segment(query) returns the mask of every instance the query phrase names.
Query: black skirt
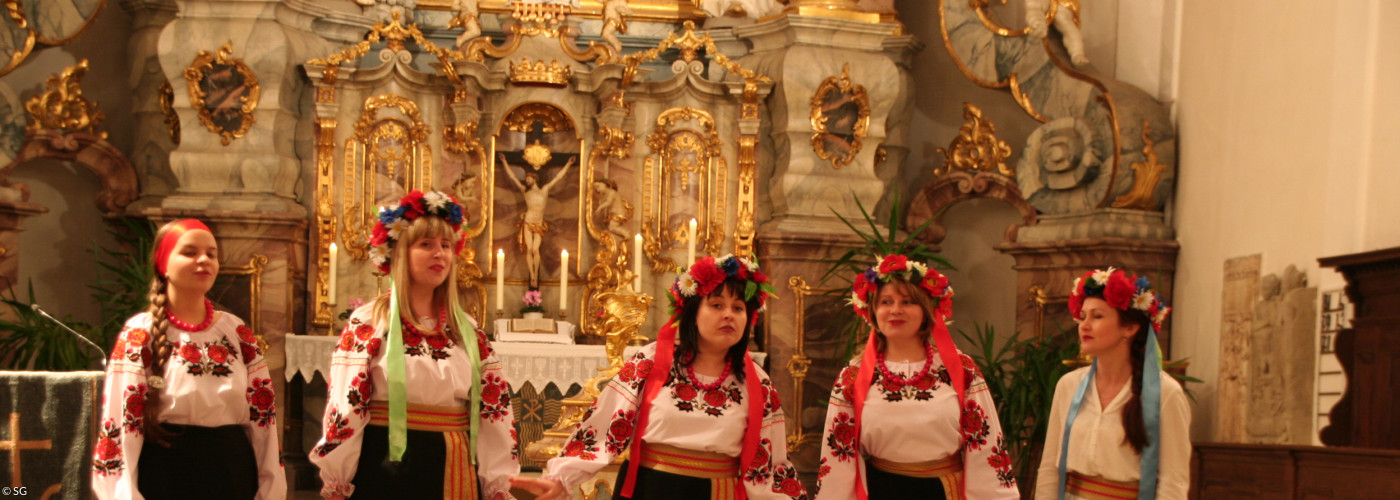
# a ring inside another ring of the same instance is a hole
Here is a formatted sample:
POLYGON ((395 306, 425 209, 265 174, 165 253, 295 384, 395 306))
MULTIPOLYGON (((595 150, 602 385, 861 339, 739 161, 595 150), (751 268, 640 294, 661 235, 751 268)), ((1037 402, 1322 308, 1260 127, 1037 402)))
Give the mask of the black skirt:
POLYGON ((613 498, 622 498, 634 500, 651 500, 655 499, 676 500, 710 500, 712 495, 712 480, 669 473, 638 466, 637 480, 632 497, 622 497, 622 490, 625 484, 630 461, 623 461, 613 486, 618 490, 613 494, 613 498))
POLYGON ((442 432, 407 429, 405 451, 400 462, 394 463, 389 460, 388 431, 387 427, 376 425, 366 425, 356 474, 352 482, 354 486, 354 499, 444 499, 444 476, 447 459, 446 442, 442 432))
POLYGON ((259 477, 255 453, 242 425, 231 425, 212 428, 208 427, 162 424, 173 436, 166 440, 171 446, 165 447, 148 438, 143 445, 136 471, 138 489, 145 498, 152 500, 174 500, 196 498, 215 500, 251 500, 258 493, 259 477))
POLYGON ((947 496, 942 479, 936 478, 918 478, 891 473, 877 469, 867 460, 865 464, 867 492, 871 500, 917 499, 924 500, 946 500, 947 496))

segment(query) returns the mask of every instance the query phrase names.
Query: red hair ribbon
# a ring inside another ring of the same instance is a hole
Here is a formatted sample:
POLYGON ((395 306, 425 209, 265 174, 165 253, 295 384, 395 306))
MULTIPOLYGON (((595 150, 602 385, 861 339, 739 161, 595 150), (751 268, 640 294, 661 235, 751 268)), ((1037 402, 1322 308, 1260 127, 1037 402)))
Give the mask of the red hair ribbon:
POLYGON ((154 264, 158 275, 165 276, 169 257, 182 235, 189 231, 196 230, 201 230, 212 233, 208 226, 196 219, 183 219, 171 223, 169 228, 157 244, 154 264))

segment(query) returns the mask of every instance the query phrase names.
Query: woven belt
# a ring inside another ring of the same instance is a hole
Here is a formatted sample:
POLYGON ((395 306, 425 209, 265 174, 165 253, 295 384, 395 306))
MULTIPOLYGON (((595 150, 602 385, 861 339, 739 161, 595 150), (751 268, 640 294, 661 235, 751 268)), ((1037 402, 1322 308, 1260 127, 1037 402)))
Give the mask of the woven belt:
POLYGON ((1088 500, 1137 500, 1139 487, 1137 481, 1116 481, 1104 479, 1100 477, 1084 475, 1069 471, 1066 489, 1066 493, 1088 500))
MULTIPOLYGON (((454 407, 445 407, 407 403, 407 428, 413 430, 443 432, 464 432, 469 430, 469 412, 466 406, 454 407)), ((388 405, 387 401, 372 400, 370 406, 370 425, 388 426, 388 405)))
POLYGON ((713 479, 735 478, 739 476, 739 458, 716 453, 691 450, 660 444, 642 443, 640 466, 659 471, 696 478, 713 479))
POLYGON ((912 463, 902 463, 890 461, 874 457, 869 458, 870 465, 882 471, 903 476, 922 478, 938 478, 962 471, 963 465, 960 453, 955 453, 945 458, 931 461, 912 463))

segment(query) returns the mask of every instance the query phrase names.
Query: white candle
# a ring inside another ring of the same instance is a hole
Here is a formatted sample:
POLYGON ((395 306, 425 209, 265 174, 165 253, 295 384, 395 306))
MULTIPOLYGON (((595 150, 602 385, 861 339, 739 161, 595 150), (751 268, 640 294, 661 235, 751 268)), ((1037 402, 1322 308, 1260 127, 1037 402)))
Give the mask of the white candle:
POLYGON ((642 247, 643 241, 643 236, 639 233, 634 236, 634 250, 633 254, 634 272, 634 280, 633 285, 634 291, 640 292, 641 278, 642 247))
POLYGON ((497 253, 496 278, 496 303, 498 311, 503 310, 504 306, 504 253, 503 249, 498 249, 497 253))
POLYGON ((569 254, 567 250, 561 250, 561 269, 560 292, 560 302, 559 309, 561 312, 567 310, 567 295, 569 254))
POLYGON ((688 269, 695 261, 697 234, 696 236, 697 226, 697 219, 691 218, 689 225, 689 236, 688 234, 689 244, 688 255, 686 263, 688 269))
POLYGON ((332 242, 329 247, 329 257, 328 270, 329 274, 328 291, 328 303, 332 305, 336 304, 337 263, 338 251, 338 247, 336 243, 332 242))

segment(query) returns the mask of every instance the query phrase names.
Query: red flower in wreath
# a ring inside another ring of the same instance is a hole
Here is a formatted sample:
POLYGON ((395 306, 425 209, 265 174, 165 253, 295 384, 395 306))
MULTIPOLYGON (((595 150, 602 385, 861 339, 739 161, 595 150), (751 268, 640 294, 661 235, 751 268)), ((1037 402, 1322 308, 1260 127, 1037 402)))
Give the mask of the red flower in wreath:
POLYGON ((716 265, 713 257, 707 256, 696 262, 688 272, 697 285, 697 295, 702 297, 707 296, 719 285, 725 280, 726 276, 725 272, 716 265))
POLYGON ((1123 272, 1119 271, 1111 274, 1107 282, 1103 295, 1106 302, 1112 307, 1119 310, 1126 310, 1130 307, 1133 296, 1136 292, 1136 288, 1123 272))
POLYGON ((697 390, 693 385, 683 383, 676 386, 675 391, 677 399, 685 401, 693 401, 698 394, 697 390))
POLYGON ((236 328, 236 332, 240 341, 246 343, 255 343, 255 338, 251 329, 244 325, 241 325, 236 328))
POLYGON ((228 360, 229 352, 227 348, 219 345, 211 345, 208 349, 208 353, 209 357, 213 362, 222 364, 228 360))
POLYGON ((202 359, 202 355, 198 347, 192 343, 186 343, 181 346, 179 350, 180 357, 190 363, 199 363, 202 359))
POLYGON ((705 391, 705 402, 709 405, 715 407, 722 407, 726 402, 728 398, 726 394, 722 391, 715 390, 705 391))
POLYGON ((899 271, 907 269, 907 257, 903 255, 892 255, 882 260, 877 271, 882 275, 888 274, 892 272, 899 271))
POLYGON ((409 219, 415 219, 425 213, 423 205, 421 202, 425 194, 420 191, 416 190, 411 192, 400 200, 400 205, 406 207, 405 217, 409 219))

